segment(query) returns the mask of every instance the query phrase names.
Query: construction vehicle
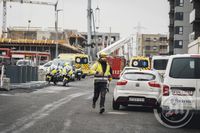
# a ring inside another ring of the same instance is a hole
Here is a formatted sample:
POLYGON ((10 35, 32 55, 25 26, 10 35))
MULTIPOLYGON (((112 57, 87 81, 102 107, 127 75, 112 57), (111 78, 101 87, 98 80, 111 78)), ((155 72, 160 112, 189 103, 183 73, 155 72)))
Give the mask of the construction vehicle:
POLYGON ((116 51, 125 46, 126 45, 130 44, 132 41, 132 37, 126 37, 128 38, 124 38, 119 40, 105 48, 98 52, 97 55, 99 58, 99 54, 102 52, 104 52, 109 55, 107 58, 108 59, 108 63, 109 63, 112 69, 112 77, 115 78, 120 78, 120 74, 125 66, 126 66, 126 61, 129 60, 125 58, 123 54, 115 56, 116 55, 112 56, 111 54, 116 51))
POLYGON ((24 4, 29 4, 42 5, 53 6, 55 10, 55 14, 56 14, 58 10, 57 11, 58 0, 57 1, 56 3, 46 2, 38 1, 30 0, 0 0, 0 2, 2 1, 3 3, 3 17, 2 22, 3 20, 2 25, 2 32, 3 38, 6 38, 7 30, 7 26, 6 28, 7 22, 7 2, 16 2, 24 4))
POLYGON ((89 65, 89 59, 88 55, 84 54, 68 53, 62 53, 58 55, 59 60, 60 59, 69 60, 75 61, 75 69, 81 69, 83 73, 82 76, 82 78, 84 78, 88 75, 89 75, 90 66, 89 65))

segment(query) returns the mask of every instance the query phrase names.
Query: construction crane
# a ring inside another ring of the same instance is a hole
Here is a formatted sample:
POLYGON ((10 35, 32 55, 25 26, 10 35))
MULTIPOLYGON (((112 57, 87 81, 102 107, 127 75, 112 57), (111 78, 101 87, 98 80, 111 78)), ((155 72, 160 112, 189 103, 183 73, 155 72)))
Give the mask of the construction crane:
MULTIPOLYGON (((7 37, 7 2, 16 2, 20 3, 24 4, 22 3, 28 4, 32 4, 43 5, 54 6, 55 8, 55 17, 57 12, 57 8, 58 2, 60 0, 56 0, 58 1, 56 3, 46 2, 39 1, 25 0, 1 0, 0 2, 3 1, 3 17, 2 21, 3 19, 2 28, 2 37, 5 38, 7 37)), ((56 24, 58 22, 55 22, 55 26, 56 24)))

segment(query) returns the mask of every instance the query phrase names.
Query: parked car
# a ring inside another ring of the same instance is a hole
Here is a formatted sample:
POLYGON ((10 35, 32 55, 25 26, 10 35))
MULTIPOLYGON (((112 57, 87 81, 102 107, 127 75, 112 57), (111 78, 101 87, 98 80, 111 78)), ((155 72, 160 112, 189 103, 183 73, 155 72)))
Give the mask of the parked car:
POLYGON ((157 102, 161 92, 162 81, 161 77, 158 72, 149 70, 142 70, 144 71, 138 70, 128 70, 124 72, 121 77, 117 82, 115 89, 114 87, 113 101, 112 105, 114 110, 118 110, 120 107, 120 105, 126 106, 131 105, 137 105, 146 106, 155 107, 159 104, 157 102))
POLYGON ((50 61, 44 64, 39 66, 39 70, 47 71, 49 67, 53 64, 53 61, 50 61))
POLYGON ((162 110, 163 120, 174 123, 182 124, 182 122, 184 122, 190 119, 193 111, 200 111, 200 54, 184 54, 180 55, 176 55, 170 56, 166 70, 164 77, 164 82, 163 82, 161 106, 162 110), (184 118, 184 121, 181 120, 184 118))
POLYGON ((18 66, 35 66, 34 62, 31 60, 23 59, 21 59, 17 61, 16 64, 18 66))
POLYGON ((151 63, 152 69, 157 71, 162 75, 164 75, 166 68, 168 62, 169 56, 153 56, 152 59, 151 63))
POLYGON ((67 63, 68 63, 72 70, 74 63, 75 65, 74 61, 70 60, 59 59, 55 59, 53 60, 48 62, 43 65, 41 65, 39 66, 39 70, 42 70, 47 72, 50 67, 54 66, 58 67, 56 66, 64 67, 64 64, 67 63))

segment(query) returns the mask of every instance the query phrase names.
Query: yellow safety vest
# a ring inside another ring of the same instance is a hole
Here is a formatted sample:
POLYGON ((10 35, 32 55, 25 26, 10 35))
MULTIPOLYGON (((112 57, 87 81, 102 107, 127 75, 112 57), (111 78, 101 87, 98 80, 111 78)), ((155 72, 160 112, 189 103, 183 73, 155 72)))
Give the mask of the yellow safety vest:
POLYGON ((97 71, 99 76, 100 75, 106 77, 110 76, 111 75, 110 70, 110 66, 107 62, 107 65, 105 73, 103 73, 103 69, 101 64, 98 62, 97 62, 92 66, 91 70, 92 72, 90 73, 95 74, 97 71))

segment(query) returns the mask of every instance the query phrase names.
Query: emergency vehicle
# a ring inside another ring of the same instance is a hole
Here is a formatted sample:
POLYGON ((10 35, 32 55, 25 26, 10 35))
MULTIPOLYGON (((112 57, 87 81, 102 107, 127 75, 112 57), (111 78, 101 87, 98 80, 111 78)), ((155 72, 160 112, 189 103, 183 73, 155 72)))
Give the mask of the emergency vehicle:
POLYGON ((112 69, 112 78, 120 78, 120 74, 125 66, 126 64, 126 59, 124 57, 112 56, 108 56, 107 58, 108 62, 112 69))
POLYGON ((150 65, 151 67, 150 62, 150 61, 149 57, 141 56, 135 56, 131 58, 130 65, 132 67, 137 67, 142 69, 143 70, 150 70, 151 69, 150 65))
POLYGON ((126 66, 126 62, 127 56, 125 55, 124 57, 124 52, 122 52, 123 50, 119 48, 123 48, 126 45, 131 43, 133 39, 131 35, 131 37, 123 38, 117 41, 105 48, 101 50, 97 53, 98 58, 99 56, 99 54, 103 52, 104 52, 109 55, 113 55, 111 54, 114 53, 114 55, 109 57, 108 58, 108 62, 110 65, 112 69, 112 74, 113 78, 120 78, 120 74, 125 66, 126 66), (115 56, 116 53, 117 56, 115 56))
POLYGON ((83 76, 81 77, 85 78, 85 76, 89 74, 90 67, 89 64, 89 59, 88 55, 84 54, 68 53, 61 53, 61 55, 60 53, 58 57, 59 59, 70 60, 75 61, 75 68, 77 69, 81 68, 82 72, 83 70, 83 76))

